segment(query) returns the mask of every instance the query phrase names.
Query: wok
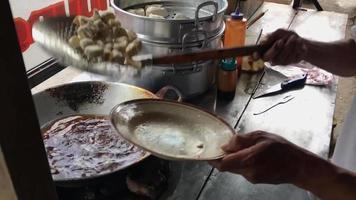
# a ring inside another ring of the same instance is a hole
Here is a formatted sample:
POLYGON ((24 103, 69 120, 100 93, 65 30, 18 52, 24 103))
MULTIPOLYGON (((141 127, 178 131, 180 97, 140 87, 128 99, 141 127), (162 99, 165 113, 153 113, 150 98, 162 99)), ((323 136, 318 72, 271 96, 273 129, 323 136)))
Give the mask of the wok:
MULTIPOLYGON (((179 102, 181 99, 180 92, 173 87, 169 86, 164 87, 158 93, 154 94, 144 89, 121 83, 114 83, 98 81, 90 81, 86 82, 79 82, 60 85, 34 94, 33 97, 40 125, 42 127, 55 120, 72 115, 109 115, 112 108, 116 105, 120 103, 135 99, 156 98, 162 98, 168 94, 175 94, 179 102)), ((100 173, 91 176, 78 178, 61 178, 63 179, 54 178, 54 182, 58 185, 63 186, 74 186, 86 184, 100 180, 110 174, 116 173, 140 162, 150 155, 147 151, 143 156, 124 166, 108 173, 100 173)))

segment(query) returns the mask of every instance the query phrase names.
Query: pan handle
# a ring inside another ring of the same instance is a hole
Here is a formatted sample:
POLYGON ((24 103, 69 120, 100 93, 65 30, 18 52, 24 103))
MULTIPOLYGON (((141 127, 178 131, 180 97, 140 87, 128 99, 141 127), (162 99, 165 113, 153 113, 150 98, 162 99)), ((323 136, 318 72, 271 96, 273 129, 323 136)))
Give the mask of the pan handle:
POLYGON ((170 86, 169 85, 160 89, 155 95, 162 99, 173 99, 179 102, 182 102, 182 94, 176 87, 170 86), (171 97, 172 95, 174 96, 173 98, 171 97))

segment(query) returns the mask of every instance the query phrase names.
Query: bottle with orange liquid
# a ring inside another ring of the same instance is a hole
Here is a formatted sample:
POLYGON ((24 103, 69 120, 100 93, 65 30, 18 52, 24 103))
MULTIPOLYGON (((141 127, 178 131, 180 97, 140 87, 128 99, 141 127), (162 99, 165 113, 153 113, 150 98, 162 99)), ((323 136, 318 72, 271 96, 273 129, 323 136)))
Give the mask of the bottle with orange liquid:
MULTIPOLYGON (((244 17, 243 13, 239 12, 238 8, 236 11, 232 13, 231 14, 226 21, 226 26, 224 40, 224 47, 227 48, 231 47, 244 46, 245 42, 246 31, 247 21, 244 17)), ((240 69, 242 62, 242 57, 238 57, 237 59, 238 69, 240 69)))

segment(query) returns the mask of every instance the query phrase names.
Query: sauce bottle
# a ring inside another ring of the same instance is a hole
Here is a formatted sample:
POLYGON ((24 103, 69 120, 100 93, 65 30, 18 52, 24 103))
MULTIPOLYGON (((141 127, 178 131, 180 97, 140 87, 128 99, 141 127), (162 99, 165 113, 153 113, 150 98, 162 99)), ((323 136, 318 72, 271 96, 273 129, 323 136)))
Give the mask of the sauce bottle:
MULTIPOLYGON (((238 8, 236 11, 232 13, 226 21, 226 26, 224 40, 224 47, 231 47, 244 46, 246 33, 247 21, 244 17, 243 13, 239 12, 238 8)), ((240 57, 238 58, 237 59, 239 69, 242 63, 242 58, 240 57)))
POLYGON ((217 86, 218 92, 217 94, 219 99, 227 100, 231 100, 234 99, 235 95, 236 88, 237 82, 237 66, 235 58, 230 58, 228 59, 223 59, 220 64, 218 71, 217 80, 217 86))

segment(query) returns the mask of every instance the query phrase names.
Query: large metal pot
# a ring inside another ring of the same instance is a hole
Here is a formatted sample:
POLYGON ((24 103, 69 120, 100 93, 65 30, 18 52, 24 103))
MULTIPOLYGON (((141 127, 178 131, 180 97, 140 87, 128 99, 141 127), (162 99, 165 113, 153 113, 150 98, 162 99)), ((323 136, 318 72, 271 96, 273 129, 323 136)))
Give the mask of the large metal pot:
MULTIPOLYGON (((123 82, 136 85, 150 90, 155 91, 166 85, 171 85, 180 90, 184 99, 188 99, 194 97, 203 93, 213 86, 215 82, 215 74, 218 64, 218 62, 214 60, 196 63, 173 65, 175 64, 161 66, 154 68, 141 76, 133 79, 121 80, 123 82)), ((144 42, 143 47, 143 51, 158 55, 165 55, 182 51, 187 52, 200 49, 213 48, 217 48, 221 47, 221 35, 219 35, 205 44, 207 44, 206 46, 201 43, 189 44, 189 48, 182 48, 182 45, 173 45, 152 43, 144 42)))
MULTIPOLYGON (((148 82, 155 87, 147 87, 153 90, 158 89, 165 85, 173 85, 181 91, 184 99, 187 99, 202 94, 215 84, 215 73, 218 65, 217 61, 212 60, 203 62, 186 64, 160 66, 152 70, 149 75, 150 79, 155 79, 149 82, 146 75, 145 82, 148 82)), ((221 39, 225 26, 223 29, 215 36, 202 41, 189 43, 183 40, 181 44, 166 44, 143 41, 143 45, 142 53, 149 53, 155 55, 164 55, 183 52, 190 52, 203 49, 216 49, 221 47, 221 39)), ((192 33, 200 35, 206 35, 201 31, 193 31, 192 33)), ((136 79, 134 84, 139 82, 143 83, 143 80, 139 81, 136 79)), ((141 84, 142 87, 146 87, 149 85, 141 84)))
POLYGON ((179 70, 174 68, 161 71, 162 75, 160 79, 157 80, 156 84, 160 86, 167 85, 167 84, 172 85, 177 88, 182 92, 182 97, 185 99, 189 99, 199 95, 207 91, 214 85, 215 81, 215 76, 218 62, 213 60, 202 63, 185 66, 185 68, 180 67, 179 70))
MULTIPOLYGON (((213 37, 219 33, 223 27, 223 21, 224 13, 228 5, 226 0, 195 0, 197 1, 186 0, 111 0, 111 5, 114 9, 118 17, 122 23, 122 26, 137 33, 140 39, 160 43, 181 43, 186 34, 190 34, 191 30, 201 30, 206 32, 208 38, 213 37), (127 9, 140 8, 150 4, 157 4, 161 4, 173 12, 177 12, 182 13, 186 16, 190 17, 192 19, 184 20, 162 19, 154 19, 133 14, 126 11, 127 9)), ((188 38, 187 42, 194 42, 204 40, 204 36, 200 36, 198 39, 193 37, 188 38)))
MULTIPOLYGON (((217 61, 208 61, 195 64, 184 65, 180 65, 179 68, 169 66, 165 67, 159 67, 143 72, 141 76, 126 78, 121 79, 120 82, 129 84, 144 88, 151 91, 156 91, 165 86, 166 85, 171 85, 177 88, 181 93, 183 99, 189 99, 205 92, 214 85, 215 81, 215 74, 217 67, 217 61)), ((117 80, 111 80, 106 77, 99 77, 90 75, 86 73, 85 77, 91 79, 98 80, 113 81, 117 80)))
POLYGON ((192 31, 191 33, 186 35, 181 43, 174 43, 168 44, 158 43, 150 41, 145 41, 147 40, 142 41, 142 49, 140 53, 145 54, 151 54, 157 56, 161 55, 165 55, 174 53, 178 53, 185 52, 185 53, 194 52, 198 50, 207 49, 216 49, 221 47, 221 39, 223 34, 225 30, 225 25, 223 22, 223 26, 221 30, 217 34, 212 37, 209 38, 205 32, 200 30, 196 31, 196 30, 192 31), (197 35, 205 38, 203 40, 195 42, 188 42, 188 38, 192 38, 189 36, 195 36, 197 35))
MULTIPOLYGON (((223 16, 227 6, 227 0, 199 0, 195 1, 185 0, 111 0, 112 6, 121 22, 123 27, 130 29, 136 32, 143 43, 142 54, 164 55, 183 52, 191 52, 203 49, 215 49, 221 47, 221 38, 225 29, 225 24, 223 20, 223 16), (187 20, 154 19, 133 14, 124 10, 135 8, 141 8, 151 4, 162 4, 170 11, 181 12, 192 19, 187 20)), ((172 85, 182 91, 183 98, 187 99, 201 94, 208 90, 215 82, 215 73, 217 66, 217 61, 207 61, 205 62, 193 63, 182 65, 167 65, 154 68, 144 76, 137 79, 123 81, 128 83, 138 85, 152 90, 156 90, 167 84, 172 85)))

